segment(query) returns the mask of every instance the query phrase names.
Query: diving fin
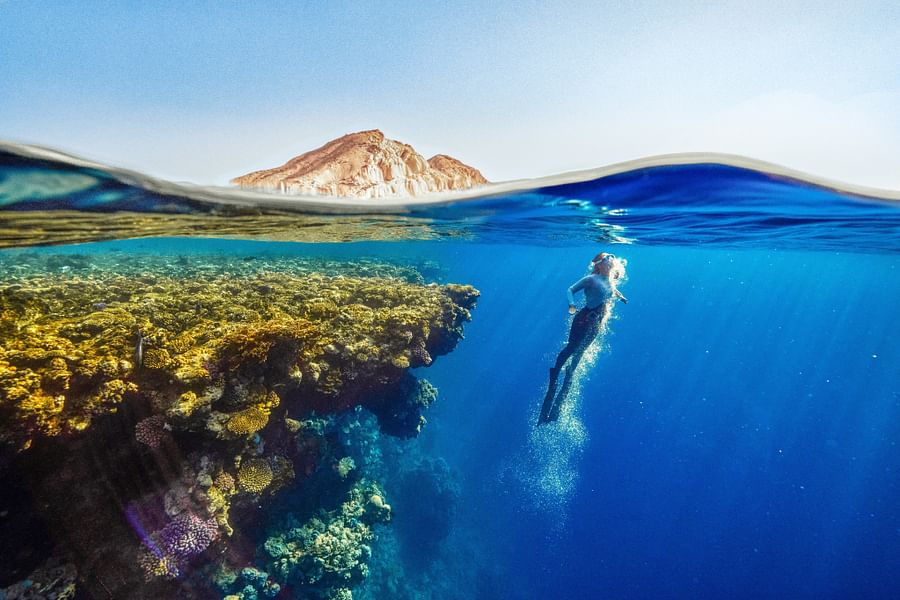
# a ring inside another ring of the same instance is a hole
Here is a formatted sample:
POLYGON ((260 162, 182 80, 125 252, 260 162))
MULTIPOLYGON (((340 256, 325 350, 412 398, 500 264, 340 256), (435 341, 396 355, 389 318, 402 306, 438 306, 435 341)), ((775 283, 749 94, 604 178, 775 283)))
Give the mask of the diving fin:
POLYGON ((550 368, 550 378, 546 395, 544 399, 539 417, 537 423, 539 425, 555 420, 551 416, 554 411, 554 399, 558 382, 559 368, 550 368))

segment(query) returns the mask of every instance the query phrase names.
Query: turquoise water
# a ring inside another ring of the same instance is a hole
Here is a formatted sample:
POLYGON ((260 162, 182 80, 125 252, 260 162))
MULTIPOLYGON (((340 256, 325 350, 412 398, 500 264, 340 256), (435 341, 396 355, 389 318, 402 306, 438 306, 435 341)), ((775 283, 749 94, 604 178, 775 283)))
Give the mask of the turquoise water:
MULTIPOLYGON (((900 209, 887 202, 865 200, 795 181, 718 164, 644 170, 604 179, 388 215, 361 215, 344 243, 160 237, 73 245, 29 246, 27 239, 47 241, 48 220, 33 231, 18 229, 16 245, 0 253, 3 267, 90 273, 130 261, 189 269, 198 265, 279 264, 308 259, 322 269, 363 262, 416 270, 424 282, 472 284, 481 294, 457 348, 413 372, 434 384, 439 394, 418 437, 402 441, 380 433, 366 411, 341 414, 328 442, 343 449, 365 476, 378 480, 393 510, 390 522, 375 524, 367 577, 353 583, 353 598, 889 598, 900 594, 900 383, 900 322, 895 315, 900 293, 900 209), (535 428, 549 369, 568 332, 565 289, 584 274, 591 258, 602 249, 627 259, 627 281, 620 287, 630 302, 615 305, 608 330, 588 352, 559 423, 535 428), (383 242, 371 230, 391 222, 397 235, 383 242)), ((285 581, 271 570, 255 584, 250 572, 227 586, 210 566, 226 555, 234 566, 265 568, 265 544, 290 515, 329 501, 332 470, 320 463, 303 483, 283 490, 233 519, 240 535, 217 541, 174 580, 141 582, 119 566, 125 584, 113 590, 136 598, 165 590, 183 597, 321 597, 321 589, 285 581)), ((0 546, 10 558, 0 588, 18 582, 51 554, 76 564, 83 597, 105 597, 97 581, 116 571, 73 559, 68 525, 35 506, 43 490, 34 483, 47 467, 23 453, 5 449, 1 465, 18 492, 0 494, 0 546)), ((97 188, 41 199, 7 195, 0 230, 25 209, 156 210, 162 205, 145 191, 108 182, 121 196, 98 203, 97 188)), ((139 477, 148 464, 134 464, 134 473, 109 472, 96 447, 99 480, 139 477)), ((162 212, 209 214, 209 207, 169 198, 162 212)), ((265 223, 263 237, 275 237, 281 224, 265 223)), ((24 166, 8 159, 7 180, 24 166)), ((184 456, 194 441, 177 438, 184 456)))

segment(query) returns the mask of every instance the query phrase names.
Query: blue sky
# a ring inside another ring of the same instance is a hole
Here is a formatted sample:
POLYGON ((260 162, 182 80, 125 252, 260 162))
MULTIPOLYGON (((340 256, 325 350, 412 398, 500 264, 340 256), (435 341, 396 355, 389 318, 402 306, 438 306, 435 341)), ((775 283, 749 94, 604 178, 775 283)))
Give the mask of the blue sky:
POLYGON ((538 176, 667 152, 719 151, 743 154, 855 183, 900 189, 900 5, 895 2, 468 2, 71 2, 0 0, 0 139, 45 145, 170 179, 219 184, 252 169, 273 166, 344 133, 376 127, 429 155, 443 151, 479 168, 492 180, 538 176))

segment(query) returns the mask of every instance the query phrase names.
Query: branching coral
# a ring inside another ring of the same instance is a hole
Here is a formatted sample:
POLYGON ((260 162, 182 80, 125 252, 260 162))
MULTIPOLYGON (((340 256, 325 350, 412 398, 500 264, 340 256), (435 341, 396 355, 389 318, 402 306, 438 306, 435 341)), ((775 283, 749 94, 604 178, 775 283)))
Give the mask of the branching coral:
POLYGON ((135 437, 137 441, 152 448, 158 448, 165 436, 165 418, 161 415, 153 415, 138 422, 135 426, 135 437))
POLYGON ((163 370, 172 365, 172 360, 168 351, 163 348, 150 348, 144 351, 140 365, 143 368, 157 370, 163 370))
POLYGON ((356 467, 354 460, 350 457, 343 457, 336 463, 335 468, 341 478, 346 479, 348 476, 356 467))
MULTIPOLYGON (((231 371, 269 366, 270 353, 275 349, 281 350, 284 355, 296 357, 300 354, 313 355, 316 350, 315 346, 321 344, 322 333, 316 325, 304 319, 286 319, 278 321, 261 321, 239 326, 230 332, 223 338, 219 347, 219 353, 223 358, 226 368, 231 371)), ((272 356, 272 362, 283 363, 277 356, 272 356)))
POLYGON ((159 530, 149 535, 144 542, 144 548, 139 558, 139 562, 148 580, 158 577, 173 578, 178 577, 189 560, 205 551, 218 537, 219 533, 217 523, 211 519, 202 519, 189 511, 179 515, 159 530))
POLYGON ((145 579, 148 581, 158 578, 174 579, 179 576, 180 570, 177 562, 175 558, 171 556, 159 554, 149 549, 144 549, 140 554, 138 558, 138 563, 144 574, 145 579))

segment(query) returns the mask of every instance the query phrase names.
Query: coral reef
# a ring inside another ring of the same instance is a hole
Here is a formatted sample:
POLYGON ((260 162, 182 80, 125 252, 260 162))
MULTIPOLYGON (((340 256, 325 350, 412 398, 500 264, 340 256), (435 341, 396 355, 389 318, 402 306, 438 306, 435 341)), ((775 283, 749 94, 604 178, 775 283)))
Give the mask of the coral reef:
POLYGON ((426 423, 426 419, 421 413, 437 399, 437 390, 429 381, 417 379, 409 373, 405 373, 395 384, 383 390, 373 397, 368 406, 378 418, 382 431, 394 436, 408 438, 417 436, 426 423))
POLYGON ((379 431, 377 418, 366 410, 359 408, 342 414, 296 421, 290 429, 297 448, 314 448, 317 463, 332 468, 320 468, 300 486, 292 486, 269 507, 266 533, 256 545, 256 556, 248 562, 226 560, 215 577, 225 597, 248 598, 264 598, 274 590, 283 590, 290 597, 317 598, 353 598, 352 589, 367 578, 370 562, 376 551, 376 528, 390 521, 393 514, 384 487, 372 478, 385 476, 381 447, 384 439, 379 431))
MULTIPOLYGON (((10 467, 29 473, 29 491, 37 500, 31 508, 68 534, 56 552, 75 564, 88 597, 211 597, 209 574, 216 570, 218 589, 239 599, 276 597, 351 598, 353 588, 365 579, 376 542, 376 529, 393 518, 390 490, 383 485, 381 432, 404 438, 416 435, 424 423, 422 412, 437 396, 435 388, 407 371, 428 364, 457 345, 479 292, 468 286, 425 284, 419 274, 407 268, 373 263, 362 264, 363 276, 345 264, 325 261, 240 261, 212 268, 192 260, 173 265, 151 257, 137 265, 123 258, 119 269, 97 268, 93 258, 49 257, 24 259, 0 285, 0 477, 10 467)), ((11 582, 40 563, 10 565, 11 582)))
POLYGON ((132 276, 101 272, 88 277, 37 275, 0 287, 0 329, 5 343, 0 348, 0 412, 7 427, 0 427, 0 438, 28 446, 35 436, 52 436, 84 430, 97 415, 115 412, 127 394, 145 394, 176 430, 207 428, 218 435, 248 436, 265 427, 271 410, 279 404, 279 396, 290 399, 295 410, 328 413, 365 403, 365 396, 398 382, 407 368, 427 365, 435 355, 448 352, 458 341, 478 293, 469 286, 421 286, 394 279, 333 277, 312 273, 303 276, 274 272, 239 280, 227 275, 190 279, 151 274, 132 276))
POLYGON ((0 599, 5 600, 74 600, 76 596, 76 568, 70 563, 62 563, 56 559, 49 559, 46 563, 30 574, 28 578, 5 588, 0 588, 0 599))
POLYGON ((226 429, 233 434, 240 436, 243 435, 253 434, 265 427, 268 422, 269 414, 266 410, 258 406, 253 406, 249 408, 232 414, 226 423, 226 429))
POLYGON ((158 448, 164 439, 166 434, 165 427, 166 422, 164 415, 153 415, 138 422, 135 426, 135 440, 152 448, 158 448))
POLYGON ((271 467, 268 462, 262 459, 252 459, 242 464, 238 473, 238 480, 240 488, 245 491, 256 494, 263 492, 272 483, 273 477, 273 472, 271 467))
POLYGON ((170 522, 162 529, 150 535, 144 542, 146 548, 139 560, 148 580, 157 577, 176 578, 190 560, 204 551, 219 535, 218 527, 214 519, 205 520, 192 513, 182 513, 170 522))
POLYGON ((390 521, 391 509, 383 500, 384 492, 376 483, 360 479, 351 489, 338 509, 330 511, 320 510, 316 515, 301 523, 291 515, 266 540, 263 545, 268 560, 266 570, 280 583, 321 598, 339 598, 367 577, 369 571, 368 561, 372 554, 371 544, 375 538, 373 525, 390 521))

